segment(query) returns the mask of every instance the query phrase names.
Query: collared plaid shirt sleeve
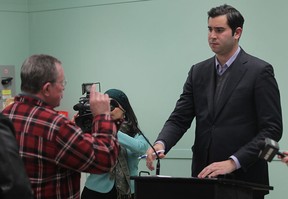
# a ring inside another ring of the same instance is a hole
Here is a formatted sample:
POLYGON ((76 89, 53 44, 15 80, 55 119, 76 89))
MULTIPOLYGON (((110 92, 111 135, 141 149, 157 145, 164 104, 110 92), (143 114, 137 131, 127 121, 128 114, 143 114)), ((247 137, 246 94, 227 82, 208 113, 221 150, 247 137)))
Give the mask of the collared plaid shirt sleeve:
POLYGON ((60 128, 59 133, 60 136, 56 136, 56 140, 59 151, 57 154, 56 159, 57 164, 81 172, 96 173, 100 173, 107 172, 115 165, 119 150, 119 146, 118 141, 116 135, 117 130, 115 125, 108 115, 97 115, 93 120, 93 133, 83 133, 79 128, 75 128, 74 124, 68 121, 63 124, 60 128))

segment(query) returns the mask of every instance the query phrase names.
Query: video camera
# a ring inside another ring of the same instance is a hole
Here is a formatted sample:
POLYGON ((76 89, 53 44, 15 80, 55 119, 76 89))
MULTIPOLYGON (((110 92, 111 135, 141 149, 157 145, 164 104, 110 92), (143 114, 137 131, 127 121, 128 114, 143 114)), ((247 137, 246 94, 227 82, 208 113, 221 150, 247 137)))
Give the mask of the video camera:
POLYGON ((93 117, 92 113, 90 109, 89 99, 90 97, 90 90, 92 85, 95 84, 99 87, 98 88, 97 91, 101 92, 100 82, 95 82, 97 83, 83 83, 82 86, 82 95, 86 94, 86 96, 82 97, 80 97, 79 102, 73 106, 74 111, 78 111, 78 117, 75 118, 75 122, 77 126, 79 126, 82 130, 84 132, 91 132, 92 127, 93 117))

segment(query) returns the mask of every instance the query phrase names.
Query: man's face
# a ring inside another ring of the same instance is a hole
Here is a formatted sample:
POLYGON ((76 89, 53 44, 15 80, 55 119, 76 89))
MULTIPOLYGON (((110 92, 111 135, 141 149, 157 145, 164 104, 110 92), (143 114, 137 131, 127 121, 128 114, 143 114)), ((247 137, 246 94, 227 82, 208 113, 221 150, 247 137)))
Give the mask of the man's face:
POLYGON ((232 36, 232 29, 228 26, 227 22, 227 18, 226 15, 222 15, 214 18, 209 18, 208 21, 208 39, 209 45, 211 49, 216 55, 220 55, 223 56, 228 55, 232 52, 234 48, 238 46, 238 40, 240 37, 242 30, 241 28, 237 28, 236 32, 232 36))
POLYGON ((49 90, 50 94, 48 98, 49 99, 46 99, 51 106, 56 107, 60 105, 60 102, 63 97, 63 92, 65 88, 65 80, 66 82, 64 75, 64 71, 61 65, 62 64, 56 63, 56 67, 58 74, 57 81, 51 85, 50 92, 49 90))

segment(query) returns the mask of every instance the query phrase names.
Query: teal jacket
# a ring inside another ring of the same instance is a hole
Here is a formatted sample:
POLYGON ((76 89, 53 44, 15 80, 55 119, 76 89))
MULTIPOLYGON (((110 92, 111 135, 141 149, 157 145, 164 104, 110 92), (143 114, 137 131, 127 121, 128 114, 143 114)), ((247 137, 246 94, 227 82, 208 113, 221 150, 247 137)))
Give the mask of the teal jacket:
MULTIPOLYGON (((147 150, 149 145, 143 136, 139 134, 136 134, 135 137, 131 137, 128 135, 120 131, 118 131, 118 138, 119 142, 122 146, 126 148, 128 157, 128 165, 130 173, 130 176, 137 176, 138 174, 138 167, 139 161, 138 157, 146 153, 147 150)), ((90 174, 87 179, 85 183, 85 185, 88 189, 96 191, 102 193, 106 193, 110 191, 113 187, 115 182, 115 180, 110 178, 110 173, 105 173, 103 174, 90 174)), ((131 189, 131 193, 135 193, 134 180, 131 180, 130 183, 131 189)))

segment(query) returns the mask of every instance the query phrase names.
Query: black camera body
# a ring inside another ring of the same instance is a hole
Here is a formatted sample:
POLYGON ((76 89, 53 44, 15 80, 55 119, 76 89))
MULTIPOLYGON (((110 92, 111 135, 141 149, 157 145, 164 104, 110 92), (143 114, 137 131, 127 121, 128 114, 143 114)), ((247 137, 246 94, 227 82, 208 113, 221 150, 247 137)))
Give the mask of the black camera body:
POLYGON ((90 108, 89 100, 90 96, 90 90, 92 85, 94 84, 98 85, 98 89, 99 93, 101 91, 100 82, 95 82, 97 83, 83 83, 82 86, 82 95, 86 95, 85 94, 87 95, 83 97, 80 97, 79 102, 73 106, 74 111, 78 111, 78 115, 75 119, 75 124, 81 128, 83 132, 91 132, 92 128, 93 116, 91 111, 90 108))

